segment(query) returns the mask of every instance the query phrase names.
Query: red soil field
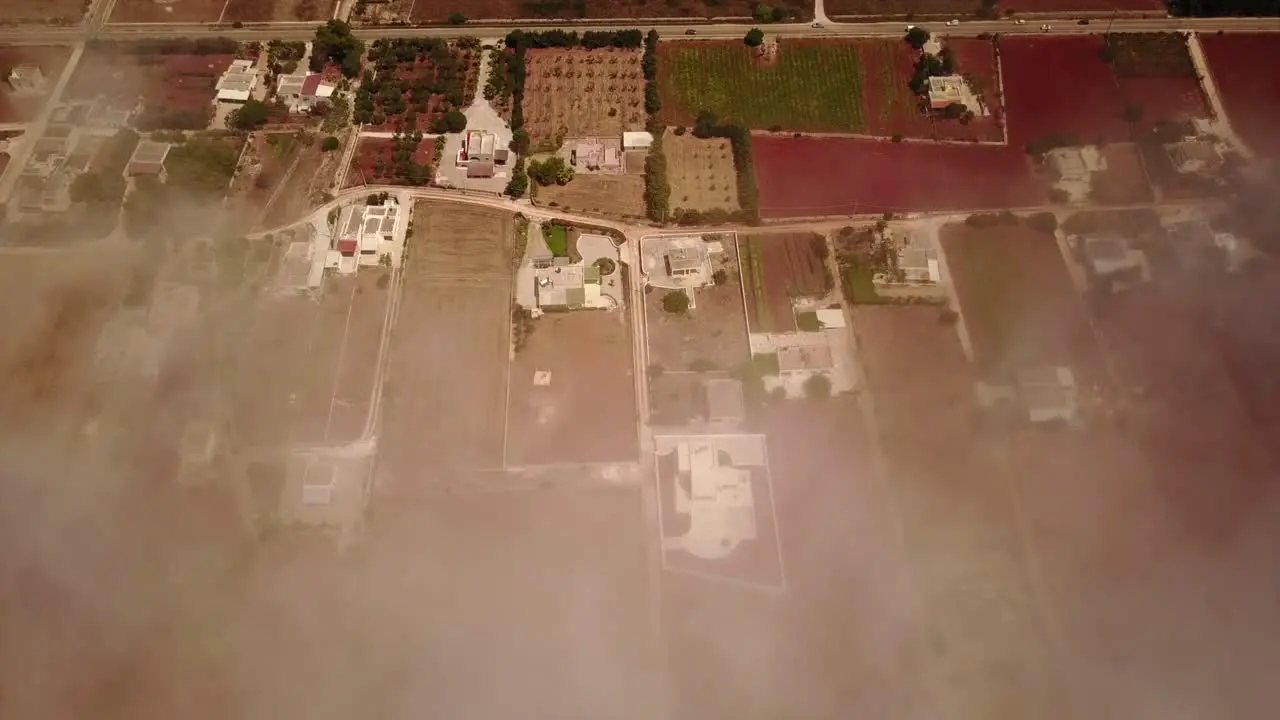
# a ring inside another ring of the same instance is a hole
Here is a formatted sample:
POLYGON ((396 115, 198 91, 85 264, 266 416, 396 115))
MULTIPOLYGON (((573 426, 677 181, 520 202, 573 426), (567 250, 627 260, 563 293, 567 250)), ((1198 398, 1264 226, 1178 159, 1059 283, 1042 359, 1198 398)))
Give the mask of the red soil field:
MULTIPOLYGON (((669 17, 673 18, 750 17, 756 0, 722 0, 714 4, 700 0, 590 0, 584 3, 586 15, 579 15, 573 8, 573 3, 564 3, 564 10, 540 13, 532 12, 525 7, 536 4, 527 0, 469 0, 462 4, 455 0, 415 0, 410 19, 417 22, 443 21, 451 14, 460 10, 472 20, 486 19, 593 18, 646 18, 669 17)), ((807 5, 808 13, 804 19, 812 18, 811 6, 807 5)))
MULTIPOLYGON (((400 184, 400 180, 389 174, 379 174, 376 169, 376 163, 381 159, 385 165, 385 173, 392 173, 394 165, 393 156, 395 140, 387 138, 361 138, 352 160, 352 164, 345 181, 346 188, 368 184, 400 184)), ((421 165, 430 165, 434 151, 434 138, 427 137, 423 139, 412 156, 412 161, 421 165)))
POLYGON ((1280 156, 1280 134, 1275 132, 1276 119, 1280 114, 1280 74, 1258 69, 1280 67, 1280 35, 1268 34, 1242 34, 1233 33, 1225 35, 1201 35, 1200 40, 1216 87, 1233 128, 1254 151, 1266 155, 1280 156))
POLYGON ((785 236, 751 236, 740 239, 738 248, 749 332, 790 332, 796 329, 793 307, 788 289, 788 269, 785 256, 785 236), (780 265, 778 256, 779 248, 784 248, 780 265))
POLYGON ((1125 103, 1140 106, 1143 110, 1142 124, 1149 126, 1154 123, 1185 121, 1195 117, 1206 117, 1210 115, 1199 80, 1192 78, 1118 78, 1117 82, 1125 103))
POLYGON ((1097 35, 1080 37, 1028 38, 1007 37, 1000 42, 1006 108, 1009 119, 1009 144, 1022 149, 1029 142, 1053 134, 1068 134, 1078 136, 1082 142, 1094 143, 1099 137, 1111 142, 1129 138, 1129 128, 1123 117, 1124 101, 1109 66, 1098 56, 1104 42, 1097 35))
POLYGON ((794 138, 755 136, 753 140, 761 213, 765 217, 798 217, 934 210, 990 209, 1035 206, 1047 203, 1047 186, 1031 172, 1026 155, 1018 148, 920 143, 896 143, 845 138, 794 138))
POLYGON ((162 4, 154 0, 118 0, 112 9, 109 19, 109 23, 162 23, 185 22, 218 22, 228 0, 170 0, 162 4))
MULTIPOLYGON (((900 134, 906 137, 940 139, 1001 141, 1003 132, 996 127, 994 117, 980 118, 965 126, 957 121, 929 115, 920 110, 918 98, 912 95, 907 85, 919 54, 901 41, 895 40, 867 40, 857 43, 864 76, 863 109, 867 134, 887 137, 900 134)), ((957 38, 948 40, 946 44, 956 52, 957 66, 963 74, 973 74, 977 85, 990 90, 989 102, 999 103, 994 94, 997 86, 993 46, 989 41, 957 38)))
POLYGON ((977 228, 962 223, 943 227, 940 238, 979 369, 1000 375, 1011 370, 1046 364, 1072 366, 1081 382, 1103 377, 1099 349, 1093 335, 1084 302, 1072 282, 1055 237, 1020 224, 977 228))
POLYGON ((141 97, 148 110, 185 111, 207 111, 214 97, 217 77, 229 67, 235 55, 189 55, 133 56, 121 54, 96 57, 86 56, 79 64, 66 92, 66 97, 79 99, 103 97, 116 108, 132 108, 141 97))
MULTIPOLYGON (((895 0, 888 2, 881 0, 827 0, 824 4, 825 13, 830 17, 843 16, 865 16, 900 17, 910 14, 918 16, 947 16, 964 17, 973 15, 978 6, 969 0, 895 0)), ((1054 13, 1061 17, 1062 12, 1079 11, 1111 12, 1117 10, 1121 12, 1165 12, 1165 5, 1159 0, 1004 0, 998 4, 1001 10, 1011 10, 1020 13, 1054 13)))

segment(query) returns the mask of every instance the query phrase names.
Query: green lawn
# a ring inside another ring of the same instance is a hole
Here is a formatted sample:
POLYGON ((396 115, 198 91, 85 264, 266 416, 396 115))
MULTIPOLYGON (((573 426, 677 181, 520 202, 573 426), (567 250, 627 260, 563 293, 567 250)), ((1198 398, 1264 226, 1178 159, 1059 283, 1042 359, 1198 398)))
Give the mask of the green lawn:
POLYGON ((671 124, 688 123, 702 110, 712 110, 720 118, 761 130, 778 125, 790 131, 865 132, 862 99, 864 77, 857 44, 847 43, 801 44, 782 40, 776 65, 769 67, 753 66, 749 49, 740 43, 663 43, 659 49, 659 88, 662 94, 664 118, 671 124))
POLYGON ((568 238, 567 229, 560 225, 550 224, 543 226, 542 230, 544 239, 553 256, 558 257, 568 257, 568 238))

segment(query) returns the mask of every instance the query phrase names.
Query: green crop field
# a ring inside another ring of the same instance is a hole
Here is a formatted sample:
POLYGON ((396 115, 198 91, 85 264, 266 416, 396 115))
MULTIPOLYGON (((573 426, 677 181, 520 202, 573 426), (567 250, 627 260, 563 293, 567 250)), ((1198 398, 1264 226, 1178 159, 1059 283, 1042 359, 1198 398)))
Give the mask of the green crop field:
POLYGON ((774 66, 757 66, 751 59, 751 50, 740 42, 661 43, 658 53, 659 77, 663 120, 670 124, 691 124, 701 110, 712 110, 721 120, 737 122, 751 128, 766 129, 777 126, 793 131, 858 133, 866 130, 862 99, 864 80, 858 45, 851 43, 782 40, 774 66))

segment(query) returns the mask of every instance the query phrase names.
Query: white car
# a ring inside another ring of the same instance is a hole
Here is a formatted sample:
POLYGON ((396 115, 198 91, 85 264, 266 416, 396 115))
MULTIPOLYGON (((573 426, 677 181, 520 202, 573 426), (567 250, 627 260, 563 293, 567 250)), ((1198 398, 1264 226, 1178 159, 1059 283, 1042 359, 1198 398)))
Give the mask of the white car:
POLYGON ((946 25, 951 27, 958 26, 959 22, 959 20, 957 19, 953 19, 946 22, 946 25))
POLYGON ((1048 32, 1052 29, 1050 24, 1044 24, 1039 28, 1043 32, 1048 32))
POLYGON ((1024 25, 1026 24, 1026 20, 1024 19, 1017 19, 1013 22, 1017 25, 1024 25))
POLYGON ((825 28, 825 24, 820 22, 816 22, 811 25, 811 27, 817 29, 821 29, 825 28))
POLYGON ((911 25, 907 25, 904 31, 905 32, 909 32, 915 28, 917 26, 911 25))

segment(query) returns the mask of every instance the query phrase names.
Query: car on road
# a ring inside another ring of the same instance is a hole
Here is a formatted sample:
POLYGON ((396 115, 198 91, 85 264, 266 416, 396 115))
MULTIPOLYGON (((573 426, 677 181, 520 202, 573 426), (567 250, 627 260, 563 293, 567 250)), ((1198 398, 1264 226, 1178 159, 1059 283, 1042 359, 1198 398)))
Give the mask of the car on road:
POLYGON ((905 28, 904 32, 909 32, 915 28, 917 26, 913 25, 907 25, 905 28))
POLYGON ((959 25, 959 20, 957 19, 953 19, 946 22, 947 27, 948 26, 954 27, 959 25))
POLYGON ((1039 28, 1043 32, 1048 32, 1052 29, 1050 24, 1044 24, 1039 28))
POLYGON ((1088 19, 1081 19, 1077 21, 1078 26, 1079 25, 1085 26, 1090 24, 1090 20, 1088 19))
POLYGON ((1024 19, 1016 19, 1013 24, 1020 25, 1024 25, 1026 24, 1026 20, 1024 19))
POLYGON ((825 24, 820 22, 816 22, 811 25, 811 27, 817 29, 821 29, 825 28, 825 24))
POLYGON ((690 36, 695 35, 697 34, 697 30, 693 29, 687 29, 684 34, 690 36))

